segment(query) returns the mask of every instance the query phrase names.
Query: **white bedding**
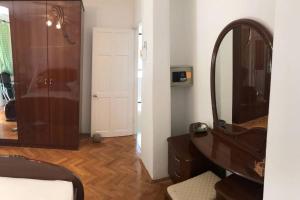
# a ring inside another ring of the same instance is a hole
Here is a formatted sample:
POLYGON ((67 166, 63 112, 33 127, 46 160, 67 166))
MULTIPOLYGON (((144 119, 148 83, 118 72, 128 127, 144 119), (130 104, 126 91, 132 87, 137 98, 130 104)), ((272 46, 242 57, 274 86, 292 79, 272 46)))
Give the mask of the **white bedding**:
POLYGON ((50 181, 38 180, 28 179, 12 178, 0 177, 0 196, 1 200, 73 200, 73 186, 71 182, 61 181, 50 181))

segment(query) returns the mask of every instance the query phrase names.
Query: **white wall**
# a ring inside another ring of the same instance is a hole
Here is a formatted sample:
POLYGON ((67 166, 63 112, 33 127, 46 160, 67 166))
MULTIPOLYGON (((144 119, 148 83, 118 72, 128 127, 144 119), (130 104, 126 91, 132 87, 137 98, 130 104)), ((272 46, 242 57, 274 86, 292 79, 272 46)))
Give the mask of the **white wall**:
POLYGON ((297 0, 277 0, 277 5, 275 23, 273 62, 272 75, 270 109, 267 152, 265 185, 264 200, 271 200, 294 199, 299 199, 300 161, 299 162, 300 154, 299 143, 300 139, 299 130, 299 118, 300 108, 299 104, 300 100, 299 79, 300 70, 299 65, 300 27, 294 23, 300 18, 300 2, 297 0))
POLYGON ((193 53, 194 47, 195 20, 195 10, 196 0, 170 0, 170 49, 171 65, 184 65, 189 64, 190 66, 193 62, 194 57, 193 53))
POLYGON ((194 65, 195 77, 194 86, 190 94, 189 113, 191 121, 199 121, 206 122, 212 125, 213 121, 210 90, 210 71, 211 59, 214 45, 219 34, 225 26, 229 24, 231 21, 242 18, 248 18, 256 20, 264 25, 272 32, 273 30, 275 4, 275 0, 198 0, 195 7, 197 10, 197 18, 196 16, 197 23, 196 32, 197 38, 195 41, 196 45, 196 49, 194 52, 195 60, 194 65))
MULTIPOLYGON (((196 0, 171 0, 170 3, 170 51, 171 65, 192 65, 194 60, 195 36, 195 11, 196 0)), ((189 100, 189 95, 191 88, 173 87, 171 89, 171 98, 172 126, 172 136, 186 134, 190 123, 189 114, 188 115, 189 110, 187 109, 189 100)))
POLYGON ((152 178, 154 177, 153 167, 154 153, 153 149, 154 145, 153 139, 154 137, 153 133, 154 129, 153 118, 153 30, 154 26, 153 17, 153 0, 142 0, 142 12, 143 34, 143 38, 144 42, 147 42, 147 58, 143 62, 143 68, 142 91, 142 101, 141 126, 142 139, 141 140, 142 145, 141 154, 141 158, 147 170, 152 178))
POLYGON ((134 23, 135 27, 138 27, 139 23, 143 22, 142 21, 142 0, 134 0, 134 23))
POLYGON ((169 15, 169 0, 143 0, 142 6, 143 36, 143 40, 147 42, 148 48, 147 59, 144 60, 144 75, 142 86, 142 96, 143 100, 141 120, 142 124, 141 132, 142 134, 142 141, 141 158, 152 179, 160 179, 168 176, 168 152, 167 139, 171 134, 171 121, 170 98, 170 48, 169 15))
POLYGON ((228 123, 232 123, 232 116, 233 94, 233 31, 229 31, 224 38, 219 48, 216 61, 216 70, 215 75, 216 83, 216 99, 218 115, 218 118, 224 120, 228 123))
POLYGON ((81 103, 81 133, 90 133, 90 115, 91 91, 91 78, 92 44, 92 31, 93 27, 116 28, 133 28, 134 26, 135 4, 134 0, 83 0, 84 5, 85 9, 84 15, 84 19, 83 60, 81 88, 82 92, 81 103))
POLYGON ((169 17, 170 11, 170 0, 154 0, 154 48, 153 83, 153 87, 154 125, 154 145, 153 149, 154 153, 154 171, 153 178, 158 179, 168 177, 168 149, 167 138, 171 136, 171 106, 170 71, 170 21, 169 17))
POLYGON ((172 87, 171 90, 171 130, 172 136, 176 136, 181 135, 188 133, 188 128, 190 123, 189 118, 189 114, 187 109, 189 100, 188 101, 188 96, 191 89, 190 88, 182 87, 172 87))

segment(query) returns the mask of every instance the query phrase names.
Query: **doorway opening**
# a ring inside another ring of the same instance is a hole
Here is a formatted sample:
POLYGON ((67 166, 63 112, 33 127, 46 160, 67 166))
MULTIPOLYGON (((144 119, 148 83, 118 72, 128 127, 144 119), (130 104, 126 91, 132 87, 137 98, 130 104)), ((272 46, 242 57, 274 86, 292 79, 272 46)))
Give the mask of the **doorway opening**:
POLYGON ((142 104, 142 89, 143 69, 143 29, 141 23, 138 28, 138 37, 137 39, 138 43, 137 48, 138 46, 137 57, 137 100, 137 126, 136 128, 137 145, 141 150, 141 137, 142 139, 141 133, 142 135, 141 128, 141 124, 142 104))
POLYGON ((0 139, 8 139, 17 140, 18 138, 16 116, 15 102, 14 75, 12 53, 11 31, 10 27, 9 8, 2 6, 0 6, 0 139))

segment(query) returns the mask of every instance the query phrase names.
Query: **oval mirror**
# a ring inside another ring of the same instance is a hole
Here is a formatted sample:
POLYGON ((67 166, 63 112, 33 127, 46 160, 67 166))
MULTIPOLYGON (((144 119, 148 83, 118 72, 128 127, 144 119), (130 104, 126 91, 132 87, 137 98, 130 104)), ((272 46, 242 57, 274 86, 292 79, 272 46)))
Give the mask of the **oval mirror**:
POLYGON ((234 130, 233 127, 237 130, 249 129, 258 127, 267 128, 268 115, 271 77, 272 43, 272 37, 268 30, 255 21, 243 19, 235 21, 230 24, 221 32, 215 45, 212 62, 211 81, 211 87, 214 121, 215 126, 227 129, 234 130))

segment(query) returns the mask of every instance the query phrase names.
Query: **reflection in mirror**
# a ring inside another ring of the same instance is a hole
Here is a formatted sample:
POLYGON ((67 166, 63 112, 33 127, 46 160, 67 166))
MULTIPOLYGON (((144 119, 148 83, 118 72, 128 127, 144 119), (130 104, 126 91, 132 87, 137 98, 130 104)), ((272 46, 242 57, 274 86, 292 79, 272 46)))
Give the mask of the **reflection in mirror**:
POLYGON ((14 76, 13 66, 12 51, 11 35, 10 24, 9 9, 6 7, 0 5, 0 139, 11 139, 16 140, 18 139, 17 128, 16 116, 15 101, 14 76))
POLYGON ((215 82, 216 102, 218 118, 220 120, 225 120, 227 124, 234 124, 248 129, 256 127, 260 127, 267 128, 269 102, 271 73, 271 49, 260 34, 254 29, 246 25, 241 25, 228 32, 222 41, 218 51, 215 70, 215 82))

